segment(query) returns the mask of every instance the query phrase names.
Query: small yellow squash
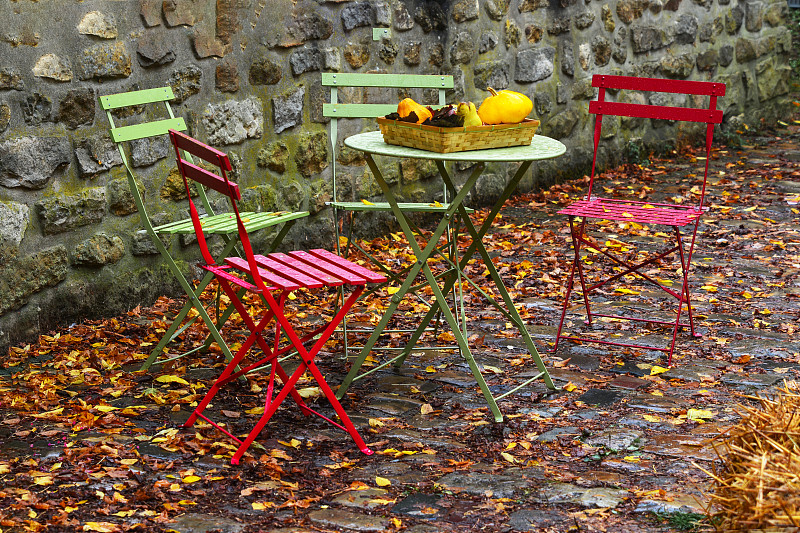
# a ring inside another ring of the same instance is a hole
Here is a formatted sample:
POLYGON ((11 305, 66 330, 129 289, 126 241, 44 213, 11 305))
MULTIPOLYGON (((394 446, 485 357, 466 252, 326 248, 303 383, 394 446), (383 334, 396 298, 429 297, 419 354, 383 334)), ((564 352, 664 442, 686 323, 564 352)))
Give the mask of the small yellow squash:
POLYGON ((432 113, 424 106, 416 102, 410 98, 404 98, 398 105, 397 112, 401 118, 405 118, 412 112, 416 113, 417 119, 417 123, 422 123, 427 119, 432 117, 432 113))
POLYGON ((518 123, 523 121, 532 110, 533 104, 531 100, 523 94, 509 90, 505 90, 497 91, 490 87, 487 90, 492 94, 481 103, 478 113, 484 124, 518 123))

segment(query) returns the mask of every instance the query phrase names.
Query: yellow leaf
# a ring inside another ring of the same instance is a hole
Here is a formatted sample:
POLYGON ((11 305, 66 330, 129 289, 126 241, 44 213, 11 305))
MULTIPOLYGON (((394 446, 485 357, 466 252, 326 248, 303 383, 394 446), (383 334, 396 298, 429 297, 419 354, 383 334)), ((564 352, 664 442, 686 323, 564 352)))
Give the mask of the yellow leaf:
POLYGON ((624 294, 638 295, 641 292, 633 290, 625 288, 616 288, 615 291, 624 294))
POLYGON ((708 292, 717 292, 717 287, 712 285, 705 285, 701 286, 701 289, 705 290, 708 292))
POLYGON ((391 521, 392 525, 396 528, 399 529, 402 525, 402 521, 398 518, 392 518, 391 521))
POLYGON ((369 422, 370 427, 381 427, 385 425, 381 420, 371 418, 370 417, 369 422))
POLYGON ((387 290, 387 294, 392 295, 397 293, 400 289, 399 287, 389 287, 385 290, 387 290))
POLYGON ((182 378, 172 375, 164 375, 157 378, 156 377, 156 381, 162 383, 178 383, 184 385, 188 385, 188 382, 182 378))
POLYGON ((662 419, 656 415, 644 414, 642 416, 646 421, 651 422, 658 422, 662 421, 662 419))
POLYGON ((754 211, 757 207, 758 206, 754 206, 747 208, 743 209, 744 212, 750 212, 754 211))
POLYGON ((253 510, 265 510, 269 507, 273 507, 272 506, 271 502, 253 502, 251 505, 253 510))
POLYGON ((53 483, 53 477, 48 475, 44 475, 46 476, 38 476, 34 477, 34 480, 33 480, 36 485, 46 486, 54 484, 53 483))
POLYGON ((652 391, 650 394, 654 396, 663 396, 663 393, 660 391, 652 391))
POLYGON ((108 522, 87 522, 83 527, 83 531, 89 531, 103 533, 113 533, 119 530, 116 524, 108 522))
POLYGON ((361 202, 366 205, 374 205, 373 203, 365 199, 361 199, 361 202))
POLYGON ((641 457, 637 456, 626 456, 623 458, 623 462, 624 461, 632 463, 638 463, 641 459, 641 457))
POLYGON ((101 412, 106 413, 116 410, 120 409, 119 408, 111 406, 105 405, 96 405, 98 406, 94 406, 94 409, 101 412))
POLYGON ((435 201, 429 205, 432 207, 443 207, 443 206, 440 202, 436 201, 435 201))
POLYGON ((625 212, 621 215, 625 218, 634 218, 634 215, 633 215, 629 213, 625 212))
POLYGON ((494 374, 502 374, 503 372, 500 368, 493 366, 488 365, 484 365, 484 371, 486 371, 490 372, 494 374))
POLYGON ((202 478, 198 476, 194 475, 190 475, 185 477, 181 480, 185 483, 193 483, 201 480, 202 478))
POLYGON ((390 486, 392 482, 388 479, 383 477, 377 476, 375 478, 375 482, 379 487, 383 487, 390 486))
POLYGON ((436 371, 436 370, 433 366, 430 366, 426 367, 426 372, 429 373, 435 373, 436 371))
POLYGON ((120 463, 127 466, 131 466, 137 463, 139 459, 134 458, 130 458, 128 459, 124 459, 120 460, 120 463))
POLYGON ((753 294, 747 291, 745 291, 741 294, 744 298, 748 299, 752 299, 753 298, 753 294))
POLYGON ((650 204, 645 204, 640 207, 647 209, 655 209, 655 206, 654 206, 650 204))
POLYGON ((568 391, 566 392, 571 392, 575 390, 577 388, 573 383, 569 382, 564 386, 564 390, 568 391))
POLYGON ((516 458, 512 455, 506 452, 501 452, 501 457, 505 460, 510 463, 515 463, 517 462, 516 458))
POLYGON ((432 413, 434 410, 432 406, 428 403, 426 403, 421 406, 420 410, 421 414, 426 415, 432 413))
POLYGON ((302 388, 297 390, 298 394, 303 398, 307 399, 308 398, 316 397, 322 395, 322 390, 318 387, 308 387, 302 388))
POLYGON ((650 371, 650 375, 657 375, 668 371, 670 369, 662 367, 655 365, 651 367, 650 371))
POLYGON ((709 419, 715 416, 713 412, 709 410, 699 409, 687 409, 687 419, 691 420, 700 421, 704 421, 704 419, 709 419))

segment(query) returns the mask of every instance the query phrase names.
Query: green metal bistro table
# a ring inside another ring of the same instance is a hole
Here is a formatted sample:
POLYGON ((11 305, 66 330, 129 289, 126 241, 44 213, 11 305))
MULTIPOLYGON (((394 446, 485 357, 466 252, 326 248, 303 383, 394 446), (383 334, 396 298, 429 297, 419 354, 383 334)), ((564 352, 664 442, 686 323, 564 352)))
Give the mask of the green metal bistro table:
POLYGON ((386 144, 379 130, 349 137, 345 141, 346 146, 364 153, 367 163, 402 229, 417 260, 398 291, 393 296, 379 323, 364 346, 337 392, 340 399, 354 380, 359 379, 392 363, 399 367, 434 316, 440 310, 447 321, 465 359, 497 422, 501 422, 503 418, 496 401, 541 378, 549 389, 556 389, 549 374, 482 241, 505 201, 510 197, 533 162, 563 155, 567 149, 560 141, 536 134, 530 145, 449 153, 440 153, 386 144), (538 374, 498 396, 492 394, 470 350, 466 339, 450 309, 445 297, 453 287, 458 277, 476 252, 480 255, 505 305, 505 309, 489 295, 473 284, 518 330, 537 367, 538 374), (453 197, 452 202, 424 247, 417 239, 406 217, 398 206, 398 202, 375 162, 372 156, 425 159, 434 161, 446 186, 453 197), (361 368, 377 340, 421 271, 436 297, 401 355, 361 373, 361 368), (479 229, 472 223, 463 204, 464 200, 489 162, 512 162, 521 164, 479 229), (435 252, 436 245, 456 212, 460 216, 472 241, 465 253, 452 264, 450 273, 442 278, 442 287, 428 264, 435 252), (475 168, 459 191, 444 164, 449 161, 476 162, 475 168))

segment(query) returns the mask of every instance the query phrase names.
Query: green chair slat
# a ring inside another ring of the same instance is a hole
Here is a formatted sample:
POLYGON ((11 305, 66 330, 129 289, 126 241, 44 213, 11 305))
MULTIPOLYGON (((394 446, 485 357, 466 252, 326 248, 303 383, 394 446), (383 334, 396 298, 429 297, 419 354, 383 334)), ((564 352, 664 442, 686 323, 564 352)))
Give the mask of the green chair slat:
POLYGON ((389 74, 349 73, 322 73, 322 85, 327 86, 350 87, 350 86, 361 87, 412 88, 423 88, 452 89, 454 85, 453 77, 448 75, 389 74))
POLYGON ((162 87, 109 95, 101 96, 100 99, 102 109, 109 110, 118 108, 152 103, 171 100, 175 97, 171 87, 166 87, 162 87))
MULTIPOLYGON (((301 212, 242 212, 241 215, 248 231, 254 231, 293 220, 308 216, 308 211, 301 212)), ((224 213, 208 217, 202 218, 204 232, 211 234, 229 234, 237 230, 236 220, 233 214, 224 213)), ((154 227, 155 231, 160 234, 194 234, 194 229, 190 218, 154 227)))
POLYGON ((179 131, 185 131, 187 128, 184 119, 181 117, 175 118, 167 119, 113 128, 111 130, 112 139, 117 143, 127 141, 139 139, 168 133, 169 129, 173 129, 179 131))

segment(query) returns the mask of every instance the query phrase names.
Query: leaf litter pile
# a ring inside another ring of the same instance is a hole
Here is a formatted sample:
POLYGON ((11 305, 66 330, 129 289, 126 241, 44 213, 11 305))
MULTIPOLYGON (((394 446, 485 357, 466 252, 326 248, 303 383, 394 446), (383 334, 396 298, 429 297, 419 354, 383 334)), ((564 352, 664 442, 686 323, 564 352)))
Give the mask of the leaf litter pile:
MULTIPOLYGON (((570 343, 549 354, 570 262, 567 223, 556 211, 585 193, 587 178, 510 199, 487 238, 487 247, 561 391, 552 394, 539 382, 506 398, 499 404, 507 420, 496 425, 458 355, 447 351, 415 352, 401 371, 384 370, 352 386, 343 403, 375 455, 363 456, 344 434, 302 414, 286 401, 236 468, 229 463, 235 445, 208 424, 180 427, 224 365, 216 345, 144 374, 135 371, 169 325, 168 319, 184 302, 167 298, 112 319, 85 322, 41 336, 36 343, 10 348, 0 373, 0 532, 33 531, 190 531, 190 519, 221 531, 459 531, 660 531, 670 529, 673 518, 702 512, 715 467, 712 439, 742 418, 734 405, 753 403, 743 393, 800 377, 800 348, 797 341, 800 259, 799 206, 792 201, 799 191, 800 165, 781 157, 800 137, 793 124, 767 137, 745 138, 753 145, 714 149, 708 195, 711 208, 702 220, 694 262, 694 312, 704 336, 695 340, 681 335, 672 370, 658 353, 643 349, 595 347, 570 343)), ((469 339, 489 386, 499 392, 531 371, 531 361, 510 324, 465 284, 469 339)), ((700 152, 687 148, 666 158, 612 168, 601 177, 602 187, 627 191, 631 198, 683 203, 697 194, 686 171, 697 167, 700 152)), ((258 373, 218 394, 209 410, 235 434, 247 433, 262 410, 267 376, 258 373)), ((301 293, 291 304, 292 319, 312 325, 331 313, 331 299, 301 293)), ((664 331, 603 321, 587 334, 664 343, 664 331)), ((658 296, 631 278, 620 291, 608 290, 605 304, 632 308, 658 301, 658 296)), ((399 268, 413 260, 400 233, 370 242, 372 252, 399 268)), ((335 388, 347 371, 337 339, 316 360, 335 388)), ((618 248, 626 238, 647 242, 646 228, 615 222, 601 247, 618 248)), ((360 303, 354 321, 373 324, 394 290, 389 288, 360 303)), ((206 339, 203 327, 191 326, 171 348, 175 353, 199 346, 206 339)), ((400 309, 397 325, 414 326, 427 307, 411 300, 400 309)), ((224 327, 234 351, 246 336, 236 315, 224 327)), ((311 379, 297 385, 311 403, 322 403, 311 379)), ((482 286, 489 276, 478 260, 466 272, 482 286)), ((430 343, 452 342, 452 334, 440 328, 430 343)), ((568 327, 580 327, 581 316, 570 314, 568 327)), ((387 343, 402 346, 402 334, 392 334, 387 343)), ((487 212, 475 212, 476 225, 487 212)))

